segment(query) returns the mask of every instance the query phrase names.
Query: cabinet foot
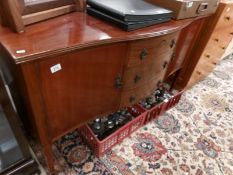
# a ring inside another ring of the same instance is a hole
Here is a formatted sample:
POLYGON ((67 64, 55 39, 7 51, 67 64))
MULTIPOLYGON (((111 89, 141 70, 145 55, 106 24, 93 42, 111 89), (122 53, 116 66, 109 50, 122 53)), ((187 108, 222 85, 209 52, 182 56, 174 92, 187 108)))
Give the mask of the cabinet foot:
POLYGON ((43 149, 45 156, 48 169, 50 175, 54 175, 55 174, 54 163, 54 157, 52 147, 52 145, 50 145, 43 148, 43 149))

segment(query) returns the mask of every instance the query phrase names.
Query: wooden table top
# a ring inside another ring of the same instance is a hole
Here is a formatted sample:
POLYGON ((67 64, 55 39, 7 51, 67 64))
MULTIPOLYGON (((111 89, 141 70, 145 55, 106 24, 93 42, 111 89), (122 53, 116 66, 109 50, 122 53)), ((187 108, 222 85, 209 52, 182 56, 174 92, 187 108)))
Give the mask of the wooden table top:
POLYGON ((195 19, 190 19, 175 21, 174 20, 165 23, 159 24, 129 32, 124 31, 117 27, 106 22, 93 17, 81 12, 76 12, 69 14, 65 15, 26 27, 26 31, 21 34, 13 33, 10 29, 0 26, 0 42, 7 50, 14 60, 15 63, 17 64, 58 54, 65 52, 87 47, 110 43, 139 39, 140 39, 168 34, 179 30, 190 24, 195 19))

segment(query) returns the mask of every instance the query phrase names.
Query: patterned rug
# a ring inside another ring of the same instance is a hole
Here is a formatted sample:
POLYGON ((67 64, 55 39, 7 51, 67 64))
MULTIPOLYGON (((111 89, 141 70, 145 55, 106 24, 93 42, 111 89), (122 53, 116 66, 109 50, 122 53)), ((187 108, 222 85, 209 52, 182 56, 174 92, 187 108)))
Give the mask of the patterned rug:
POLYGON ((56 164, 55 168, 59 175, 153 175, 157 174, 172 175, 205 175, 233 175, 233 78, 233 58, 229 58, 222 61, 210 76, 185 93, 177 106, 166 113, 158 119, 151 122, 137 131, 114 148, 105 155, 99 159, 93 155, 76 131, 65 136, 54 145, 54 149, 56 157, 56 164))

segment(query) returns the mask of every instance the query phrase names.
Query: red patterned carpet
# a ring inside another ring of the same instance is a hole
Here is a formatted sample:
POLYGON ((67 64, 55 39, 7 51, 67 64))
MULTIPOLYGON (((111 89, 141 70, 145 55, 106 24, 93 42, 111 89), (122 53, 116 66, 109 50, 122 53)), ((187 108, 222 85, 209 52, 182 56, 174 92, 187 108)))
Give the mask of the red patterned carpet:
MULTIPOLYGON (((56 164, 55 168, 59 175, 108 175, 112 174, 117 175, 153 175, 157 174, 172 175, 233 175, 233 79, 233 58, 229 58, 222 61, 210 76, 185 93, 179 104, 158 119, 153 121, 135 132, 131 137, 126 139, 120 144, 115 147, 100 159, 94 156, 90 150, 82 140, 76 131, 65 136, 54 145, 54 150, 56 157, 56 164)), ((37 151, 37 156, 41 161, 41 153, 37 151)))

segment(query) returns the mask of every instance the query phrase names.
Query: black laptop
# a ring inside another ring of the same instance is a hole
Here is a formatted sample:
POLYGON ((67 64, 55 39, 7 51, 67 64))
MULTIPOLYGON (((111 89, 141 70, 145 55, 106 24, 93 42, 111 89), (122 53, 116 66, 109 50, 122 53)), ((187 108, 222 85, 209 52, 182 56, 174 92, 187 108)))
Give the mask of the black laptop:
POLYGON ((172 16, 172 11, 163 8, 149 3, 143 0, 87 0, 87 4, 94 9, 118 19, 124 21, 139 21, 152 20, 162 18, 171 18, 172 16))
POLYGON ((142 0, 87 0, 87 3, 89 7, 87 7, 87 13, 102 19, 113 23, 119 26, 124 29, 124 30, 129 31, 159 23, 165 22, 171 20, 172 15, 172 11, 154 5, 146 2, 142 0))
POLYGON ((99 17, 99 18, 109 22, 113 23, 123 29, 123 30, 130 31, 145 27, 169 21, 172 18, 162 18, 150 20, 142 21, 126 22, 113 17, 109 15, 103 13, 97 10, 90 7, 87 7, 87 13, 94 16, 99 17))

